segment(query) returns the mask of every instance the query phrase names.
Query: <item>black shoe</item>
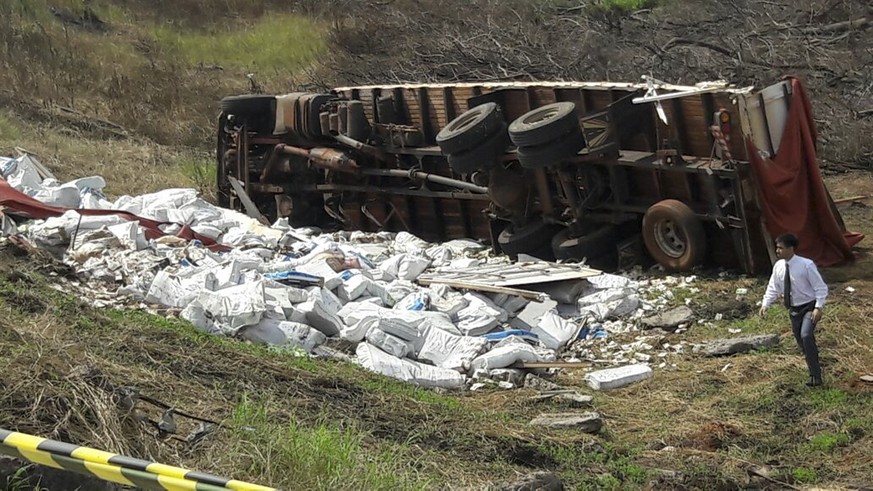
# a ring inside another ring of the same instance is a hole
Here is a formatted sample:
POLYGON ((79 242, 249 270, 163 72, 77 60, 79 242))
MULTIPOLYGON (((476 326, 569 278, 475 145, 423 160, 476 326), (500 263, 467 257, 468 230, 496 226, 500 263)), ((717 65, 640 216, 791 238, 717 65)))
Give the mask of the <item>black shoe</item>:
POLYGON ((823 383, 822 379, 818 378, 810 378, 810 380, 805 384, 809 387, 814 387, 823 385, 823 383))

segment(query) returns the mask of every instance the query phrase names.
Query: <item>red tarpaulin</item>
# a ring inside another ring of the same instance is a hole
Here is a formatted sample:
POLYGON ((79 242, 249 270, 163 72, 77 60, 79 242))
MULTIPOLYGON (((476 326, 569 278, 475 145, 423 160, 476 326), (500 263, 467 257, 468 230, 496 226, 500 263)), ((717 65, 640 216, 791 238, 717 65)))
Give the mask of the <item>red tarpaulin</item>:
POLYGON ((774 237, 784 233, 795 233, 799 239, 798 254, 811 259, 820 266, 827 267, 853 260, 852 247, 863 239, 864 235, 842 230, 827 194, 818 166, 816 152, 816 142, 817 134, 810 101, 798 79, 789 76, 793 91, 787 122, 775 158, 764 158, 748 137, 747 142, 748 153, 757 181, 768 232, 774 237))
MULTIPOLYGON (((5 209, 7 214, 24 216, 33 219, 46 219, 50 217, 58 217, 70 210, 69 208, 52 206, 41 202, 13 188, 4 180, 0 178, 0 208, 5 209)), ((129 212, 116 210, 80 209, 74 210, 82 215, 117 215, 125 219, 138 222, 144 229, 144 234, 147 239, 155 239, 159 237, 169 235, 160 230, 159 226, 169 224, 140 217, 129 212)), ((230 250, 229 247, 216 243, 213 239, 194 232, 186 225, 175 235, 181 238, 200 241, 209 249, 217 251, 230 250)))

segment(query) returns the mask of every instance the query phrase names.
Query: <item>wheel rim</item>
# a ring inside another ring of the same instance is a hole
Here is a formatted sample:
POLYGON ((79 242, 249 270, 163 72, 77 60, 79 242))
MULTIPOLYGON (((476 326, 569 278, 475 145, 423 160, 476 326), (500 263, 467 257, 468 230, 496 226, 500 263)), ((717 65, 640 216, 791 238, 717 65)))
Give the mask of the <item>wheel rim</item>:
POLYGON ((550 108, 544 111, 533 114, 523 120, 523 123, 527 125, 532 125, 540 123, 554 118, 558 113, 558 108, 550 108))
POLYGON ((480 113, 474 113, 476 114, 471 114, 457 122, 451 129, 454 131, 458 131, 464 129, 473 125, 478 117, 480 113))
POLYGON ((656 223, 654 237, 659 248, 663 253, 672 258, 680 258, 686 253, 687 245, 683 231, 679 228, 673 220, 662 220, 656 223))

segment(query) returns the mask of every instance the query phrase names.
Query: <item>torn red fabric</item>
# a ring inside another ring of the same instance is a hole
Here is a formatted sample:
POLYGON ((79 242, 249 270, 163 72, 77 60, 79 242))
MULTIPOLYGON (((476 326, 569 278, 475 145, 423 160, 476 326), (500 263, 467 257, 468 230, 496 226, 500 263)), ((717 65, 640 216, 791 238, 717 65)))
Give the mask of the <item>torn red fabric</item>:
POLYGON ((821 177, 817 160, 816 147, 817 134, 811 104, 800 81, 793 77, 788 77, 791 81, 793 92, 786 126, 775 158, 765 158, 747 137, 747 150, 757 181, 768 232, 774 237, 789 232, 797 235, 799 239, 798 254, 812 259, 818 266, 827 267, 854 260, 852 247, 863 239, 864 235, 843 230, 838 221, 821 177))
MULTIPOLYGON (((33 219, 44 219, 61 216, 72 208, 52 206, 45 204, 13 188, 4 180, 0 178, 0 208, 4 208, 7 214, 22 216, 33 219)), ((144 228, 144 234, 147 239, 154 239, 167 235, 158 226, 171 224, 140 217, 127 211, 113 210, 83 209, 74 209, 78 214, 95 216, 116 215, 128 220, 137 222, 144 228)), ((219 244, 210 238, 194 232, 188 226, 182 226, 177 236, 190 240, 198 240, 211 250, 218 251, 229 251, 230 247, 219 244)))

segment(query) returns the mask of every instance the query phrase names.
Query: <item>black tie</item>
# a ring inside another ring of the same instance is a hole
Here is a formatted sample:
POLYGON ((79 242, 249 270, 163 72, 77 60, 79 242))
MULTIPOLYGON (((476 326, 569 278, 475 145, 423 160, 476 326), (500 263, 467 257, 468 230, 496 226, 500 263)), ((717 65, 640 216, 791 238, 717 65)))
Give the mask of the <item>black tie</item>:
POLYGON ((787 260, 785 264, 784 287, 784 303, 787 309, 791 309, 791 301, 790 297, 791 293, 791 285, 789 268, 787 260))

